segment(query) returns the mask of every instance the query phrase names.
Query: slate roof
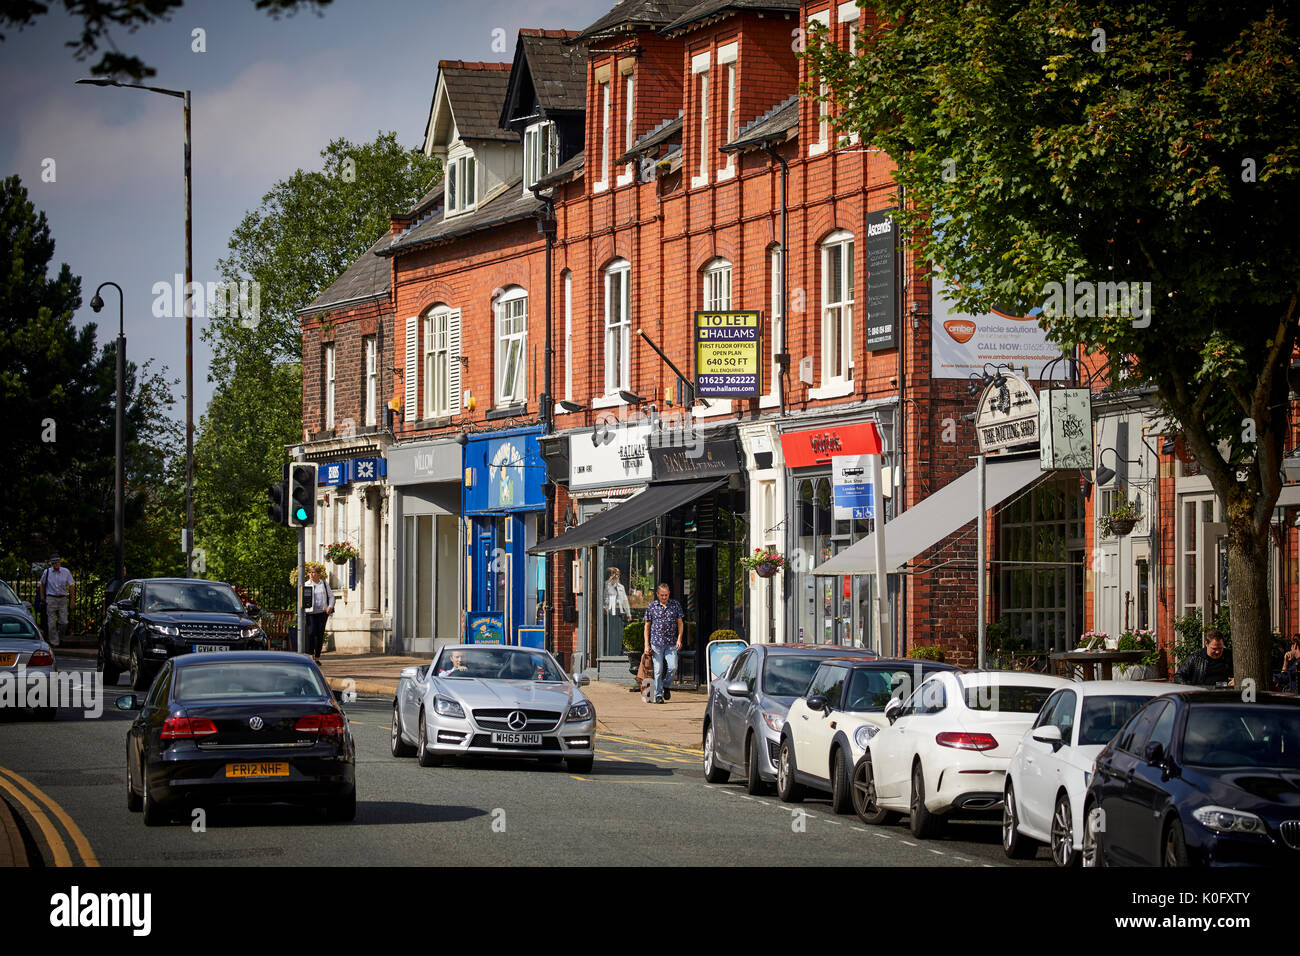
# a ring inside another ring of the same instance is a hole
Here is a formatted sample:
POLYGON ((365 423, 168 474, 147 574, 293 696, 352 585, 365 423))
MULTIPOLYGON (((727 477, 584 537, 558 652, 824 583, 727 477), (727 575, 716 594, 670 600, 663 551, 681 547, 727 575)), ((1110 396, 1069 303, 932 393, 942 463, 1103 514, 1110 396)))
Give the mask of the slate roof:
POLYGON ((548 112, 571 111, 586 111, 586 80, 587 48, 583 45, 571 43, 578 37, 578 31, 521 29, 519 39, 539 103, 548 112))
POLYGON ((518 134, 500 127, 501 108, 507 94, 512 63, 487 63, 444 60, 439 62, 439 71, 444 81, 459 135, 464 140, 490 140, 518 143, 518 134))
POLYGON ((421 216, 434 206, 442 202, 444 195, 444 187, 443 178, 440 174, 426 192, 412 207, 405 211, 404 215, 411 217, 421 216))
POLYGON ((496 196, 481 204, 472 212, 445 218, 440 209, 435 215, 413 225, 385 248, 377 251, 377 255, 387 257, 421 246, 447 240, 476 231, 536 217, 545 205, 531 194, 522 193, 522 176, 515 176, 496 196))
POLYGON ((638 28, 660 29, 683 15, 694 5, 693 0, 618 0, 611 10, 579 34, 577 40, 581 41, 592 37, 621 32, 630 32, 638 28))
POLYGON ((585 154, 580 152, 545 176, 541 177, 535 185, 539 188, 547 188, 577 179, 585 170, 585 154))
POLYGON ((690 27, 703 24, 703 21, 725 14, 747 11, 756 11, 790 13, 798 13, 801 6, 800 0, 702 0, 664 27, 661 32, 670 36, 680 32, 686 32, 690 27))
POLYGON ((390 243, 390 234, 386 231, 363 255, 350 266, 315 299, 305 308, 298 310, 299 315, 315 313, 344 302, 348 302, 372 296, 388 295, 391 285, 391 274, 389 262, 379 256, 379 251, 390 243))
POLYGON ((666 142, 680 134, 683 124, 684 111, 679 111, 677 117, 664 120, 634 142, 631 148, 622 156, 615 161, 615 165, 623 164, 633 157, 641 154, 666 142))
POLYGON ((765 140, 789 139, 792 135, 798 135, 799 99, 798 94, 793 94, 784 101, 758 117, 738 132, 736 139, 720 148, 724 151, 732 151, 759 145, 765 140))

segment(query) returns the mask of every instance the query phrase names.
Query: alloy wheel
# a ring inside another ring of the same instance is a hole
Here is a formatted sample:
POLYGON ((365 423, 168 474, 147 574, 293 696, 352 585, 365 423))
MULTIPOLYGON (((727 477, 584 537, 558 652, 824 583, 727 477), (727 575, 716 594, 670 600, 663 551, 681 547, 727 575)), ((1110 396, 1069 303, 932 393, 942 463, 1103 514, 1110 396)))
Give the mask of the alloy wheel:
POLYGON ((1059 867, 1070 867, 1076 862, 1073 844, 1072 814, 1068 799, 1062 796, 1057 802, 1053 818, 1051 833, 1051 845, 1053 860, 1059 867))

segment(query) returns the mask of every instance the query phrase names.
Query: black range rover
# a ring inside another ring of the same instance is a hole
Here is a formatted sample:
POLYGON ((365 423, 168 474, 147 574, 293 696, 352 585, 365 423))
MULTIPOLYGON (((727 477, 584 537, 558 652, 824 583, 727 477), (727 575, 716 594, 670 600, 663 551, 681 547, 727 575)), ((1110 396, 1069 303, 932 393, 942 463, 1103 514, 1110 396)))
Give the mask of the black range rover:
POLYGON ((160 578, 128 581, 118 593, 116 602, 108 607, 101 634, 98 663, 106 685, 113 687, 122 671, 129 671, 132 689, 147 690, 164 660, 183 654, 268 649, 267 637, 256 622, 257 606, 245 607, 230 584, 197 579, 160 578))

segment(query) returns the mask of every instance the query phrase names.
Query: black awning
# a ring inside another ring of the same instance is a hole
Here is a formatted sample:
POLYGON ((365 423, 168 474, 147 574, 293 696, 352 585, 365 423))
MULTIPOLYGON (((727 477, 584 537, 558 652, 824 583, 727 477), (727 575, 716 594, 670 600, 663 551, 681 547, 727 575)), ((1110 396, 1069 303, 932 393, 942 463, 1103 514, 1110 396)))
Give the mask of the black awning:
POLYGON ((692 501, 726 484, 728 478, 720 478, 650 485, 645 491, 594 516, 563 534, 536 545, 527 553, 536 554, 594 546, 604 539, 635 527, 692 501))

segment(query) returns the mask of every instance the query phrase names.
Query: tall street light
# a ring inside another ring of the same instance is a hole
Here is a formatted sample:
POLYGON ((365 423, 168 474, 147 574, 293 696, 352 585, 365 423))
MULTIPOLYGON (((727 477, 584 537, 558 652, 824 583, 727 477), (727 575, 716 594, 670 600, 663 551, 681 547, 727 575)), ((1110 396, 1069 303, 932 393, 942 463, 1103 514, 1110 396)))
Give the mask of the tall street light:
POLYGON ((194 472, 193 443, 193 316, 191 139, 191 95, 189 90, 181 91, 138 84, 122 83, 115 80, 94 78, 75 81, 80 84, 140 89, 182 99, 184 110, 184 179, 185 201, 185 288, 184 292, 186 336, 186 520, 183 540, 186 578, 191 575, 193 544, 193 494, 194 472))
POLYGON ((105 305, 100 293, 104 287, 111 287, 117 290, 119 295, 119 334, 116 341, 116 402, 114 526, 114 576, 120 585, 125 580, 124 561, 124 511, 123 488, 124 463, 125 379, 126 340, 124 333, 124 297, 121 287, 113 282, 103 282, 97 289, 90 303, 91 308, 97 315, 105 305))

